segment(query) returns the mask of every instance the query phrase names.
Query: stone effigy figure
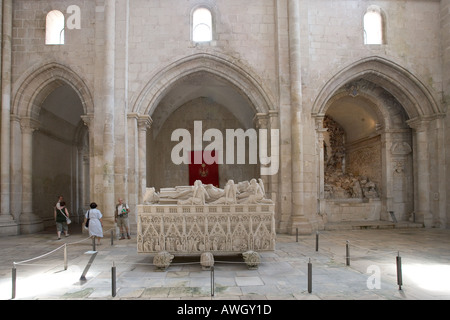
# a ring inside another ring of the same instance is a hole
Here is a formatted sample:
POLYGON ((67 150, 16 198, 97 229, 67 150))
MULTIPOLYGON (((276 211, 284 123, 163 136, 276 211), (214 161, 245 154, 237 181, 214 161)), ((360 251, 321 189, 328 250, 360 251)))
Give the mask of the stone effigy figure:
POLYGON ((265 195, 261 186, 257 181, 256 179, 251 179, 250 184, 245 191, 237 196, 239 205, 240 204, 246 204, 267 203, 271 203, 273 202, 269 199, 265 199, 265 195))
POLYGON ((250 186, 250 182, 248 181, 241 181, 243 182, 238 182, 237 187, 237 189, 238 193, 242 193, 246 191, 246 189, 250 186))
POLYGON ((226 185, 224 189, 224 193, 222 197, 211 203, 214 204, 236 204, 237 202, 237 186, 234 184, 234 180, 229 180, 226 185))
POLYGON ((154 187, 150 187, 152 188, 146 188, 146 193, 144 194, 143 201, 144 204, 151 204, 158 203, 159 201, 159 197, 154 187))
POLYGON ((208 184, 204 186, 209 196, 209 200, 211 201, 215 201, 219 199, 225 195, 225 190, 220 188, 218 188, 211 184, 208 184))
POLYGON ((249 181, 244 181, 237 183, 230 179, 223 189, 216 187, 211 184, 204 185, 200 180, 196 180, 193 186, 180 186, 173 188, 162 188, 160 193, 155 192, 155 188, 147 188, 144 197, 143 204, 167 204, 194 205, 217 204, 255 204, 259 203, 268 204, 273 204, 272 200, 265 198, 265 191, 264 184, 262 179, 252 179, 249 181))
POLYGON ((190 197, 186 200, 178 200, 178 204, 185 205, 205 205, 207 200, 208 198, 209 200, 209 195, 202 183, 201 180, 197 180, 194 182, 193 193, 192 191, 192 196, 190 197))

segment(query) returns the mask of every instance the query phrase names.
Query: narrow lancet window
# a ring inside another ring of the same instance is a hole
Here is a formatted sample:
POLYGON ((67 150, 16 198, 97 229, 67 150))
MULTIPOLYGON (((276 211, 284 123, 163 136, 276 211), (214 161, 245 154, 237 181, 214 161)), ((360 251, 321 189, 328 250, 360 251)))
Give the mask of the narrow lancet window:
POLYGON ((369 7, 369 8, 364 16, 364 44, 384 44, 383 33, 383 17, 379 8, 369 7))
POLYGON ((195 42, 207 42, 212 41, 212 15, 209 9, 203 8, 197 8, 193 13, 192 40, 195 42))
POLYGON ((45 45, 60 45, 64 44, 64 38, 65 18, 62 12, 57 10, 53 10, 48 13, 46 17, 46 34, 45 45))

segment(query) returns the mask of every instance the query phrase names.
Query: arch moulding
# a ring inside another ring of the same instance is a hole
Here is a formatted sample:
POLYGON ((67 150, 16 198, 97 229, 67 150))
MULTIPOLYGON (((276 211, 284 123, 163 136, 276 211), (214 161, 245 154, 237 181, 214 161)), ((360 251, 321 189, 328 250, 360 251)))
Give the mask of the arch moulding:
POLYGON ((415 76, 405 69, 398 65, 381 57, 369 57, 356 62, 342 70, 330 79, 322 89, 314 103, 312 111, 313 116, 320 116, 325 114, 328 103, 340 88, 353 81, 363 78, 386 89, 391 94, 392 94, 403 107, 408 115, 409 119, 422 118, 426 118, 443 114, 442 110, 436 102, 431 93, 415 76))
POLYGON ((21 78, 20 85, 16 93, 13 101, 12 112, 20 117, 32 118, 37 119, 40 112, 40 106, 47 96, 60 86, 69 85, 78 95, 82 104, 84 114, 93 113, 94 107, 92 96, 87 85, 84 80, 68 67, 58 63, 51 62, 34 69, 21 78))
POLYGON ((170 64, 155 74, 132 103, 133 107, 133 113, 149 115, 152 115, 161 100, 179 80, 194 73, 203 72, 207 72, 226 80, 240 91, 251 103, 255 109, 255 113, 267 113, 274 108, 273 98, 267 89, 263 87, 261 79, 247 67, 242 66, 230 58, 205 53, 188 56, 170 64))

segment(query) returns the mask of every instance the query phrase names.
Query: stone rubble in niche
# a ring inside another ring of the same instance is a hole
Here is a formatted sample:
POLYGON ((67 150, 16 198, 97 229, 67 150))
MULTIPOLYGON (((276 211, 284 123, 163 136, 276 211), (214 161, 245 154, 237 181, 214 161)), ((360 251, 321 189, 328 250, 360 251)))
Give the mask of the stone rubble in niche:
POLYGON ((324 140, 324 152, 325 176, 324 195, 325 199, 368 199, 379 198, 377 185, 366 176, 356 176, 351 173, 345 173, 345 133, 338 123, 329 116, 325 116, 323 123, 323 127, 328 129, 327 134, 324 140))

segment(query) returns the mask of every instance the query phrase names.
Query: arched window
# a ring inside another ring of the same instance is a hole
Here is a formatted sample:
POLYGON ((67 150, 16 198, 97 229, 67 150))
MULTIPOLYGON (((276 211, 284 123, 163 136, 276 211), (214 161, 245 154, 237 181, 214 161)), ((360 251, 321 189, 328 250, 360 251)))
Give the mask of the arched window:
POLYGON ((57 10, 53 10, 48 13, 46 17, 46 36, 45 45, 59 45, 64 44, 64 38, 65 18, 63 13, 57 10))
POLYGON ((364 16, 364 44, 384 44, 384 35, 383 37, 384 32, 383 27, 384 27, 383 18, 380 8, 374 6, 370 6, 364 16))
POLYGON ((204 7, 196 9, 193 13, 192 20, 193 21, 192 28, 192 40, 195 42, 207 42, 212 41, 212 16, 211 11, 204 7))

